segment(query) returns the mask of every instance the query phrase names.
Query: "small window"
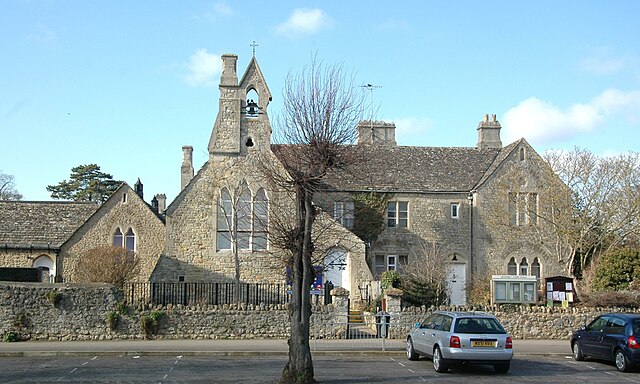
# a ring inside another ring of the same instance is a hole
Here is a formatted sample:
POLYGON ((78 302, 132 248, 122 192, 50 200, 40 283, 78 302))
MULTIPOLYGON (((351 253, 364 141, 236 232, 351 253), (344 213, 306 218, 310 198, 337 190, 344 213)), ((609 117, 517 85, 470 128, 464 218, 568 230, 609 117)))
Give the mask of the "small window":
POLYGON ((450 207, 451 217, 452 218, 457 219, 455 218, 459 218, 459 203, 451 203, 450 207))
POLYGON ((510 275, 517 275, 517 266, 515 260, 516 259, 512 257, 509 262, 507 266, 507 274, 510 275))
POLYGON ((135 252, 136 246, 136 237, 134 232, 133 232, 132 228, 129 228, 126 234, 125 239, 125 247, 128 251, 133 252, 135 252))
POLYGON ((525 276, 529 275, 529 266, 528 262, 526 258, 522 258, 520 265, 519 275, 521 275, 525 276))
POLYGON ((125 203, 127 202, 127 193, 123 193, 122 198, 122 202, 125 203))
POLYGON ((354 202, 334 202, 334 219, 338 221, 342 225, 347 228, 352 229, 354 226, 354 202))
POLYGON ((519 159, 520 161, 524 161, 525 159, 525 149, 521 147, 519 151, 519 159))
POLYGON ((124 237, 119 227, 117 227, 113 237, 113 246, 116 247, 123 247, 123 243, 124 237))
POLYGON ((185 276, 181 275, 179 276, 178 277, 178 281, 181 282, 185 282, 185 276))
POLYGON ((538 258, 535 258, 531 266, 531 275, 536 276, 539 280, 541 276, 541 267, 538 258))
POLYGON ((408 202, 389 202, 387 210, 387 227, 408 227, 408 202))

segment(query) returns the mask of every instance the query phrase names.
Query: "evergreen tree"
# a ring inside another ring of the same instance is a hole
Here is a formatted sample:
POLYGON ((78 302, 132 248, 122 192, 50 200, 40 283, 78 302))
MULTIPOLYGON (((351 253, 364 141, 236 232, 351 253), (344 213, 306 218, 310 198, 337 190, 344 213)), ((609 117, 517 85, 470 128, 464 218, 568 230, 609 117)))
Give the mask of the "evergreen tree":
POLYGON ((50 185, 46 187, 47 191, 51 192, 51 197, 54 199, 103 203, 122 183, 122 181, 113 180, 113 176, 100 171, 100 167, 94 163, 87 165, 80 165, 72 168, 69 180, 64 180, 55 185, 50 185))

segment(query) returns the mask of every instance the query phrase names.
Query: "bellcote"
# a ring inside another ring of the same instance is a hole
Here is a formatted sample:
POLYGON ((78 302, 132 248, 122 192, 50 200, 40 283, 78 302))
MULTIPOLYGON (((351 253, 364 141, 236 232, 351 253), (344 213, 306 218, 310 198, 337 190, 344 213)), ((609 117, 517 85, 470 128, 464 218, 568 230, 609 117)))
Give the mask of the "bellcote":
POLYGON ((210 156, 215 155, 245 155, 252 150, 269 148, 271 129, 267 111, 268 104, 272 99, 270 91, 255 57, 252 58, 239 83, 237 79, 237 55, 229 54, 222 55, 223 67, 219 88, 220 94, 218 114, 211 135, 208 148, 210 156))

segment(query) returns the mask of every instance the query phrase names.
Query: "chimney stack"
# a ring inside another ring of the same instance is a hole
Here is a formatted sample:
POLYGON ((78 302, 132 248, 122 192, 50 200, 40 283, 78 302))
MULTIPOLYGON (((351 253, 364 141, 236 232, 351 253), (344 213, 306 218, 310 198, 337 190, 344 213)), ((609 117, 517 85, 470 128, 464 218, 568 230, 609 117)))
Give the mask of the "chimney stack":
POLYGON ((158 213, 163 214, 166 210, 166 195, 164 194, 156 194, 152 200, 152 208, 158 213))
POLYGON ((182 146, 183 155, 183 159, 181 169, 181 190, 183 190, 193 177, 194 171, 192 162, 193 146, 182 146))
POLYGON ((477 129, 478 131, 478 140, 477 147, 482 150, 483 149, 498 149, 502 148, 502 145, 500 137, 500 132, 501 126, 495 114, 491 115, 491 119, 489 119, 489 115, 485 113, 483 120, 479 124, 477 129))

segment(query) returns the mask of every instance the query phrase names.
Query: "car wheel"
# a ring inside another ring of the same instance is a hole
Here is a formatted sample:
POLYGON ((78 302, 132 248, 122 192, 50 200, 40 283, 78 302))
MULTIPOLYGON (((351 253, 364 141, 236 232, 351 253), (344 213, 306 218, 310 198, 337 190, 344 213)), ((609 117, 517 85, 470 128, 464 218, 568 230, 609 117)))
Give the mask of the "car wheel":
POLYGON ((409 338, 407 339, 406 352, 408 360, 417 360, 419 359, 419 355, 415 350, 413 346, 412 340, 413 339, 409 338))
POLYGON ((506 362, 508 363, 503 363, 495 364, 494 366, 494 370, 498 373, 506 373, 509 371, 510 367, 510 362, 506 362))
POLYGON ((583 353, 582 350, 578 341, 575 341, 573 344, 572 348, 573 354, 573 358, 577 361, 582 361, 586 358, 585 357, 583 353))
POLYGON ((629 368, 629 363, 624 353, 621 349, 619 349, 615 351, 615 364, 617 369, 622 372, 626 372, 629 368))
POLYGON ((440 349, 436 346, 434 351, 433 354, 433 362, 434 370, 439 373, 444 373, 448 371, 448 368, 441 353, 440 349))

